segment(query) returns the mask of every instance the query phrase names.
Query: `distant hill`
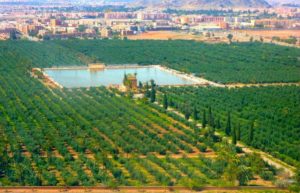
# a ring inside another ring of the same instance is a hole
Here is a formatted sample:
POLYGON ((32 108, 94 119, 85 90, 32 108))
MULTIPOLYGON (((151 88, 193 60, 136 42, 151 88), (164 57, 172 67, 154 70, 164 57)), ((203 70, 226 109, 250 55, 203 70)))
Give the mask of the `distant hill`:
POLYGON ((136 0, 131 3, 132 6, 140 6, 151 7, 162 8, 183 9, 205 9, 226 8, 261 8, 270 7, 270 4, 264 0, 136 0))
POLYGON ((299 0, 267 0, 269 4, 270 3, 271 5, 275 5, 290 4, 299 4, 300 2, 299 0))
MULTIPOLYGON (((161 8, 184 9, 206 9, 229 8, 261 8, 270 7, 270 4, 266 1, 268 1, 272 4, 277 4, 279 0, 0 0, 0 3, 20 3, 18 4, 27 3, 56 3, 91 4, 96 3, 97 5, 106 4, 122 4, 126 6, 135 7, 140 7, 161 8)), ((297 0, 282 0, 282 1, 290 3, 290 1, 299 1, 297 0)))

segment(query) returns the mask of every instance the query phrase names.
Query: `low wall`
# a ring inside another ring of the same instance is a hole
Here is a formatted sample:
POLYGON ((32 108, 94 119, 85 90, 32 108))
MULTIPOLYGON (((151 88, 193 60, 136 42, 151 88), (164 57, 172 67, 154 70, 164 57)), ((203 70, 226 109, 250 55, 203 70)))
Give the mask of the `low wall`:
POLYGON ((34 68, 31 70, 36 71, 37 71, 41 72, 44 78, 45 79, 50 82, 54 85, 59 88, 63 88, 63 86, 59 84, 59 83, 54 80, 49 76, 42 70, 39 68, 34 68))

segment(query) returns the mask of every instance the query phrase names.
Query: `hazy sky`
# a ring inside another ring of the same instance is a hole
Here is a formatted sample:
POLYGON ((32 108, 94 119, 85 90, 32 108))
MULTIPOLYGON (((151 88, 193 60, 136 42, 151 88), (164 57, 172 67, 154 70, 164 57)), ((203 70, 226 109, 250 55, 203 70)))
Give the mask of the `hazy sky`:
MULTIPOLYGON (((275 3, 292 3, 299 4, 300 2, 300 0, 265 0, 268 2, 272 4, 275 3)), ((29 2, 40 1, 42 0, 0 0, 0 2, 29 2)), ((100 1, 124 1, 122 2, 131 1, 135 1, 133 0, 97 0, 100 1)), ((83 2, 96 1, 94 0, 80 0, 83 2)), ((65 1, 71 1, 72 3, 72 0, 62 0, 65 1)), ((52 0, 44 0, 47 1, 54 1, 52 0)), ((61 0, 55 0, 57 2, 61 0)), ((181 0, 183 1, 185 0, 181 0)))
POLYGON ((300 0, 267 0, 272 3, 272 2, 279 3, 300 3, 300 0))

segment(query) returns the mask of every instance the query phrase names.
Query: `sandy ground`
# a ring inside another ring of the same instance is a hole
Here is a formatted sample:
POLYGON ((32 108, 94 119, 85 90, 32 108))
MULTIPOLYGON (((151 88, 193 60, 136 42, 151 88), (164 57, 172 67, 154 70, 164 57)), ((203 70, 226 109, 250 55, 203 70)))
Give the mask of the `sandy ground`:
MULTIPOLYGON (((272 156, 267 153, 260 150, 248 147, 242 143, 240 141, 237 145, 242 148, 245 153, 256 153, 260 155, 263 160, 271 165, 272 165, 278 169, 282 169, 287 174, 290 176, 293 176, 295 172, 295 168, 284 162, 272 156)), ((168 111, 171 111, 182 117, 184 116, 183 114, 174 109, 169 108, 168 111)), ((216 132, 215 134, 219 136, 223 136, 220 133, 216 132)), ((223 137, 229 140, 231 140, 226 137, 223 137)), ((199 127, 201 128, 201 124, 199 127)))
POLYGON ((261 36, 267 38, 271 38, 275 36, 285 39, 285 38, 289 38, 290 36, 294 36, 300 38, 300 30, 240 30, 242 31, 237 31, 240 32, 245 33, 249 35, 250 36, 261 36))
MULTIPOLYGON (((230 31, 221 31, 211 32, 211 37, 207 37, 204 35, 193 35, 189 33, 184 32, 168 31, 152 31, 144 33, 137 35, 128 36, 128 39, 133 40, 188 40, 192 40, 205 42, 210 43, 229 43, 227 38, 228 34, 233 34, 233 42, 249 42, 252 36, 254 41, 260 41, 261 37, 263 38, 264 42, 272 42, 280 45, 287 46, 296 46, 282 42, 272 41, 272 37, 276 36, 282 38, 280 39, 285 39, 291 36, 296 36, 294 37, 300 38, 300 30, 232 30, 230 31)), ((300 47, 299 43, 296 47, 300 47)))
POLYGON ((128 39, 135 40, 166 40, 170 39, 174 40, 178 39, 187 40, 201 40, 201 36, 198 36, 185 33, 181 32, 169 31, 151 31, 137 35, 128 36, 128 39))
POLYGON ((206 193, 264 193, 262 192, 267 193, 266 192, 270 193, 289 192, 285 190, 279 190, 281 189, 275 190, 276 189, 271 190, 261 189, 262 190, 257 189, 247 190, 228 190, 220 188, 216 188, 216 190, 205 190, 201 191, 191 190, 173 190, 165 188, 159 189, 154 188, 154 189, 149 188, 147 189, 136 189, 120 190, 102 189, 98 190, 94 189, 83 188, 61 189, 52 189, 34 188, 31 188, 27 189, 0 189, 0 193, 59 193, 63 192, 70 193, 119 193, 172 193, 170 192, 181 193, 199 192, 206 193))
POLYGON ((288 176, 293 176, 295 173, 296 168, 293 168, 295 167, 289 165, 282 161, 266 153, 257 149, 250 148, 245 146, 244 144, 240 143, 238 143, 238 146, 242 148, 245 153, 257 153, 264 161, 278 169, 282 169, 288 176))
MULTIPOLYGON (((137 35, 128 36, 129 39, 136 40, 146 39, 159 40, 177 39, 192 40, 204 40, 208 39, 206 38, 201 35, 194 35, 183 32, 169 31, 151 31, 137 35)), ((242 33, 250 37, 253 36, 261 36, 265 38, 271 38, 275 36, 282 38, 287 38, 291 36, 294 36, 300 38, 300 30, 233 30, 235 31, 221 32, 213 32, 215 33, 217 37, 222 37, 226 38, 228 32, 229 33, 234 33, 232 34, 238 33, 242 33)))
POLYGON ((300 86, 300 82, 296 82, 294 83, 265 83, 249 84, 251 83, 247 84, 239 83, 225 84, 226 87, 230 88, 234 88, 249 87, 258 86, 256 87, 265 86, 291 86, 295 85, 296 86, 300 86))

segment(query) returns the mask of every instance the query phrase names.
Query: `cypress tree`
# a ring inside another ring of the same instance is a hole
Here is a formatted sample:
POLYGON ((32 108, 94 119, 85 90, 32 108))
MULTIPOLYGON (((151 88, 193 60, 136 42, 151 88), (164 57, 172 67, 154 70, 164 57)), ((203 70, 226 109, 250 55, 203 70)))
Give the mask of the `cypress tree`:
POLYGON ((208 121, 210 126, 213 127, 214 127, 214 119, 212 113, 211 107, 209 107, 208 112, 208 121))
POLYGON ((150 94, 150 102, 153 103, 155 102, 156 98, 156 92, 154 88, 152 88, 150 94))
POLYGON ((186 105, 184 109, 186 121, 187 119, 188 121, 191 115, 191 113, 189 105, 186 105))
POLYGON ((212 114, 211 107, 209 107, 208 110, 208 119, 210 125, 210 123, 212 114))
POLYGON ((151 85, 151 89, 155 88, 156 85, 154 80, 152 80, 154 79, 150 80, 151 85))
POLYGON ((126 73, 124 73, 123 83, 126 87, 127 83, 128 78, 126 73))
POLYGON ((197 108, 196 110, 196 107, 194 107, 193 112, 193 116, 195 121, 199 120, 197 108))
POLYGON ((163 107, 166 109, 168 109, 168 101, 167 96, 168 95, 164 94, 163 103, 163 107))
POLYGON ((145 88, 146 92, 145 90, 145 97, 150 98, 151 93, 150 93, 149 89, 149 85, 147 81, 145 88))
POLYGON ((12 30, 9 35, 10 35, 10 40, 14 40, 18 39, 16 30, 12 30))
POLYGON ((189 111, 186 111, 185 114, 185 119, 188 120, 189 120, 190 116, 191 115, 189 111))
POLYGON ((150 81, 151 85, 150 100, 153 104, 156 100, 156 94, 155 85, 156 87, 154 80, 152 80, 150 81))
POLYGON ((202 124, 202 128, 205 128, 207 123, 206 118, 206 112, 207 111, 203 110, 202 124))
POLYGON ((236 130, 234 126, 232 133, 232 144, 236 144, 237 142, 236 130))
POLYGON ((171 97, 169 100, 169 106, 174 107, 175 105, 171 97))
POLYGON ((238 123, 237 130, 237 137, 236 137, 239 142, 241 140, 241 136, 240 123, 238 123))
POLYGON ((195 145, 197 145, 199 141, 200 137, 200 130, 201 129, 198 128, 194 129, 195 131, 194 137, 195 136, 194 138, 195 142, 194 140, 195 145))
POLYGON ((139 89, 141 89, 143 88, 143 85, 141 81, 139 81, 139 87, 138 85, 139 89))
POLYGON ((228 38, 230 45, 232 43, 233 35, 232 34, 228 34, 227 38, 228 38))
POLYGON ((229 136, 231 132, 231 119, 230 112, 228 112, 227 124, 226 125, 225 132, 227 136, 229 136))
POLYGON ((254 124, 252 121, 250 128, 249 139, 249 143, 253 143, 252 142, 254 138, 254 124))

